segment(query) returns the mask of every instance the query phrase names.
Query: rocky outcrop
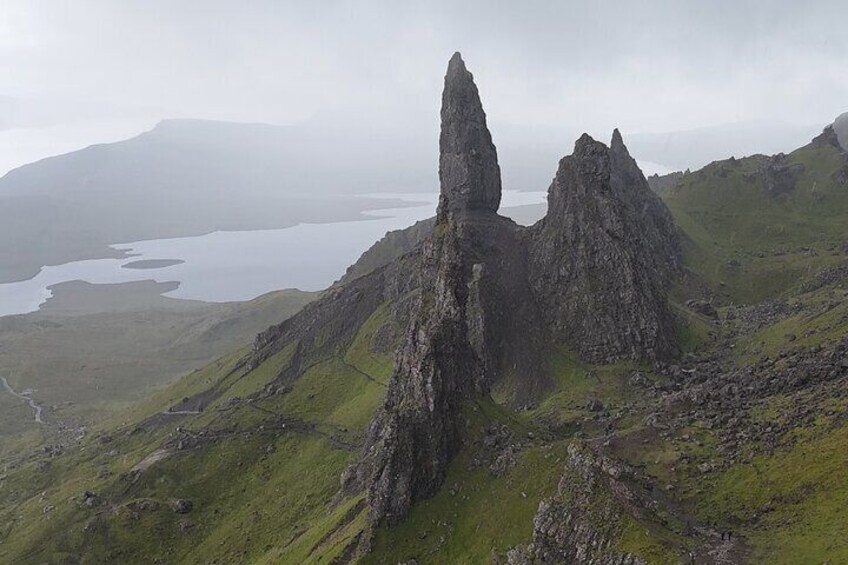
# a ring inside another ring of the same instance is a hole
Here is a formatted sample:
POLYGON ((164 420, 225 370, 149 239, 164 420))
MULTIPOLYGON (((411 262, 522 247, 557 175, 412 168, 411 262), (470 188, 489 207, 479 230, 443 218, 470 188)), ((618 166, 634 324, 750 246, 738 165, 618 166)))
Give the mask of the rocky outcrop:
POLYGON ((441 188, 440 209, 497 211, 501 197, 501 180, 496 150, 486 124, 486 118, 472 74, 468 72, 459 53, 455 53, 449 63, 442 96, 439 175, 441 188))
POLYGON ((830 146, 838 149, 842 149, 839 139, 832 124, 825 127, 821 133, 812 140, 812 145, 820 147, 830 146))
POLYGON ((442 484, 448 463, 460 446, 463 406, 468 400, 486 393, 503 368, 505 358, 513 359, 512 369, 535 368, 533 355, 509 355, 504 352, 539 350, 528 344, 535 334, 531 321, 536 319, 530 294, 520 227, 495 213, 501 196, 497 155, 485 125, 485 117, 470 74, 457 53, 451 60, 445 82, 442 117, 441 198, 433 234, 425 240, 421 253, 421 288, 417 310, 411 321, 405 342, 396 357, 394 371, 384 404, 371 424, 362 461, 347 472, 344 481, 347 489, 365 488, 372 522, 394 522, 404 516, 413 502, 433 495, 442 484))
POLYGON ((281 381, 297 378, 306 366, 316 361, 330 357, 350 344, 365 321, 382 305, 387 303, 392 305, 392 322, 381 333, 390 333, 381 340, 384 348, 378 350, 387 353, 392 352, 400 342, 411 313, 411 305, 415 301, 420 284, 420 251, 413 251, 380 268, 354 279, 343 285, 334 286, 324 293, 321 298, 307 305, 296 315, 279 324, 270 327, 256 336, 253 345, 253 351, 246 361, 249 366, 257 367, 287 344, 296 343, 296 350, 291 363, 277 379, 281 381))
POLYGON ((564 342, 594 362, 626 358, 659 359, 673 352, 672 318, 665 300, 665 287, 678 270, 678 238, 672 220, 615 131, 610 148, 585 136, 578 141, 574 155, 564 158, 549 193, 549 216, 534 228, 523 228, 497 214, 501 191, 499 166, 477 90, 458 53, 450 61, 444 84, 440 146, 440 202, 433 230, 417 251, 420 289, 384 402, 370 426, 362 459, 343 476, 343 492, 365 491, 371 524, 398 522, 416 501, 433 496, 444 481, 448 463, 461 447, 464 409, 468 402, 488 393, 493 383, 506 376, 517 380, 519 395, 529 395, 545 386, 543 355, 552 345, 564 342))
POLYGON ((556 340, 570 344, 587 360, 603 362, 626 358, 658 359, 672 355, 674 348, 672 316, 666 298, 667 286, 679 270, 679 244, 678 235, 668 210, 651 190, 616 129, 610 148, 584 134, 577 142, 573 154, 562 159, 548 195, 549 210, 546 218, 534 227, 531 275, 535 292, 546 316, 547 326, 556 340))
POLYGON ((686 173, 678 171, 663 175, 655 174, 648 176, 646 179, 652 191, 661 196, 662 195, 676 187, 686 173))
POLYGON ((793 192, 796 186, 798 179, 805 169, 805 166, 801 163, 791 163, 784 153, 779 153, 769 159, 760 169, 760 173, 763 179, 765 189, 768 194, 773 197, 778 197, 793 192))
POLYGON ((627 466, 595 453, 584 444, 575 443, 569 446, 569 454, 556 497, 541 501, 534 520, 533 541, 526 546, 520 546, 507 553, 508 565, 527 565, 563 563, 578 565, 642 565, 647 563, 639 557, 617 548, 624 526, 624 517, 637 512, 638 498, 625 482, 634 475, 634 471, 627 466))
POLYGON ((427 236, 432 232, 435 222, 435 218, 429 218, 418 222, 406 228, 391 231, 365 251, 353 265, 349 266, 344 275, 334 286, 343 285, 355 279, 391 263, 416 249, 427 236))

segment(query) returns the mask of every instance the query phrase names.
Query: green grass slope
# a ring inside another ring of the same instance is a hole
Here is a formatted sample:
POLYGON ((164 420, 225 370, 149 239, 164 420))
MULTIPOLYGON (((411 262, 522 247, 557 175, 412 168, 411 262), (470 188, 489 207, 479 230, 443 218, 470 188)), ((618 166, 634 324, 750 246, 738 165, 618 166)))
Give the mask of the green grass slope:
MULTIPOLYGON (((17 449, 21 435, 41 438, 44 443, 56 442, 80 433, 82 428, 126 410, 158 389, 171 383, 188 371, 203 367, 216 358, 253 339, 258 331, 289 317, 318 295, 291 289, 269 293, 247 302, 216 304, 171 299, 158 296, 120 312, 92 312, 85 308, 71 311, 57 310, 51 307, 31 314, 0 318, 0 373, 16 391, 36 389, 32 397, 43 409, 44 426, 35 422, 31 411, 25 403, 0 390, 0 402, 9 409, 0 410, 0 460, 17 449)), ((86 285, 93 301, 103 298, 125 299, 136 294, 131 285, 86 285)), ((78 303, 71 291, 57 291, 57 299, 66 303, 78 303)))
POLYGON ((787 155, 787 165, 801 168, 793 190, 781 195, 768 194, 762 170, 769 158, 759 156, 715 162, 698 171, 685 174, 675 187, 662 196, 686 237, 686 262, 724 302, 755 303, 797 290, 797 281, 819 269, 839 261, 842 247, 848 239, 848 186, 840 181, 839 171, 846 171, 846 156, 830 145, 810 144, 787 155))

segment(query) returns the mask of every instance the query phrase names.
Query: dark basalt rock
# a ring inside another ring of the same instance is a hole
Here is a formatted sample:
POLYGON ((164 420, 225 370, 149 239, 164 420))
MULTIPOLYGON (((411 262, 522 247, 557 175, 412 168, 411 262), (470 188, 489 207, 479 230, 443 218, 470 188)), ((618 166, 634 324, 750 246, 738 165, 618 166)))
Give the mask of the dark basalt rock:
POLYGON ((538 371, 539 363, 531 352, 540 350, 529 343, 537 336, 531 322, 537 318, 530 295, 521 227, 496 214, 501 190, 497 158, 473 82, 457 54, 450 61, 443 98, 441 199, 433 234, 424 242, 420 269, 422 286, 416 313, 411 320, 404 345, 398 353, 385 402, 369 429, 364 459, 345 475, 346 488, 365 488, 372 522, 394 522, 404 516, 413 502, 433 495, 443 482, 448 463, 459 448, 463 406, 469 400, 485 393, 503 371, 506 358, 513 359, 513 370, 538 371))
POLYGON ((370 427, 362 460, 346 472, 342 484, 347 492, 365 489, 371 523, 396 522, 404 516, 415 501, 434 495, 444 480, 448 464, 460 447, 464 405, 489 391, 492 384, 509 373, 517 375, 526 391, 544 387, 545 379, 539 355, 551 344, 565 341, 588 359, 608 361, 623 358, 658 359, 673 352, 671 315, 665 300, 665 287, 678 270, 677 234, 666 208, 652 192, 616 130, 610 149, 585 135, 578 142, 573 156, 564 159, 549 194, 549 215, 537 228, 525 229, 496 214, 501 190, 497 156, 473 80, 457 53, 449 64, 443 97, 440 170, 441 186, 440 204, 433 232, 423 243, 420 265, 421 291, 384 402, 370 427))
POLYGON ((584 134, 576 143, 574 154, 562 159, 548 195, 549 208, 547 216, 534 229, 531 275, 535 291, 545 313, 548 327, 557 340, 571 344, 587 360, 605 362, 626 358, 660 359, 674 352, 672 316, 666 300, 666 287, 679 270, 679 244, 677 232, 668 210, 651 189, 615 130, 610 148, 584 134))
POLYGON ((412 320, 405 343, 396 357, 395 368, 384 404, 371 425, 362 462, 348 473, 345 480, 347 489, 365 486, 372 521, 393 523, 403 517, 414 502, 433 495, 444 481, 447 465, 460 447, 464 404, 489 392, 490 386, 510 369, 525 375, 528 388, 533 388, 532 376, 540 374, 541 363, 535 355, 540 349, 538 331, 527 321, 538 319, 532 302, 525 299, 530 295, 518 226, 490 212, 442 219, 436 226, 436 232, 424 245, 422 268, 422 288, 417 313, 412 320))
POLYGON ((344 275, 334 286, 342 285, 395 261, 416 249, 425 238, 431 234, 435 223, 435 217, 419 221, 407 228, 391 231, 365 251, 353 265, 349 266, 344 275))
POLYGON ((842 148, 838 137, 834 129, 833 125, 828 125, 823 129, 822 133, 814 138, 811 143, 816 146, 830 146, 841 150, 842 148))
POLYGON ((486 118, 472 74, 468 72, 459 53, 455 53, 449 63, 442 96, 439 175, 441 188, 440 209, 497 211, 501 198, 501 179, 496 150, 486 124, 486 118))

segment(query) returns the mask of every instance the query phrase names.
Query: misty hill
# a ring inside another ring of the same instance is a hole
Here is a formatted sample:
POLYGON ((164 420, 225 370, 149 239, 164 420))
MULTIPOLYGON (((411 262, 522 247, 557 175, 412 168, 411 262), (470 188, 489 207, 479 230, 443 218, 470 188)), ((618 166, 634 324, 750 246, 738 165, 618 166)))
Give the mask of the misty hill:
POLYGON ((351 195, 384 191, 426 191, 430 176, 416 174, 416 165, 397 152, 414 151, 416 141, 406 144, 386 143, 380 149, 351 142, 343 151, 336 144, 344 132, 328 135, 304 129, 248 124, 180 120, 163 122, 151 131, 123 142, 93 146, 18 168, 0 179, 0 238, 13 244, 0 248, 0 283, 32 277, 42 265, 63 263, 71 260, 116 256, 107 244, 148 239, 197 235, 216 230, 237 230, 287 227, 299 222, 325 222, 359 218, 360 210, 380 205, 355 198, 351 195))
POLYGON ((772 154, 791 151, 820 132, 824 124, 795 124, 761 121, 753 121, 706 127, 689 130, 655 133, 636 133, 629 137, 633 152, 640 159, 663 165, 672 171, 700 168, 713 161, 756 154, 772 154))

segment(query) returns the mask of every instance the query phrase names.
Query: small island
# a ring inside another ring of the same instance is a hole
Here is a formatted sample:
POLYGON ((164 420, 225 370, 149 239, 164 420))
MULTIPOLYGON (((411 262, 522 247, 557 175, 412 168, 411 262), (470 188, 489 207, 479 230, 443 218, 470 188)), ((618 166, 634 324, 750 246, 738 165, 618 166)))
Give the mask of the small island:
POLYGON ((135 261, 122 265, 122 268, 129 269, 158 269, 183 264, 185 261, 178 259, 153 259, 149 260, 141 260, 135 261))

